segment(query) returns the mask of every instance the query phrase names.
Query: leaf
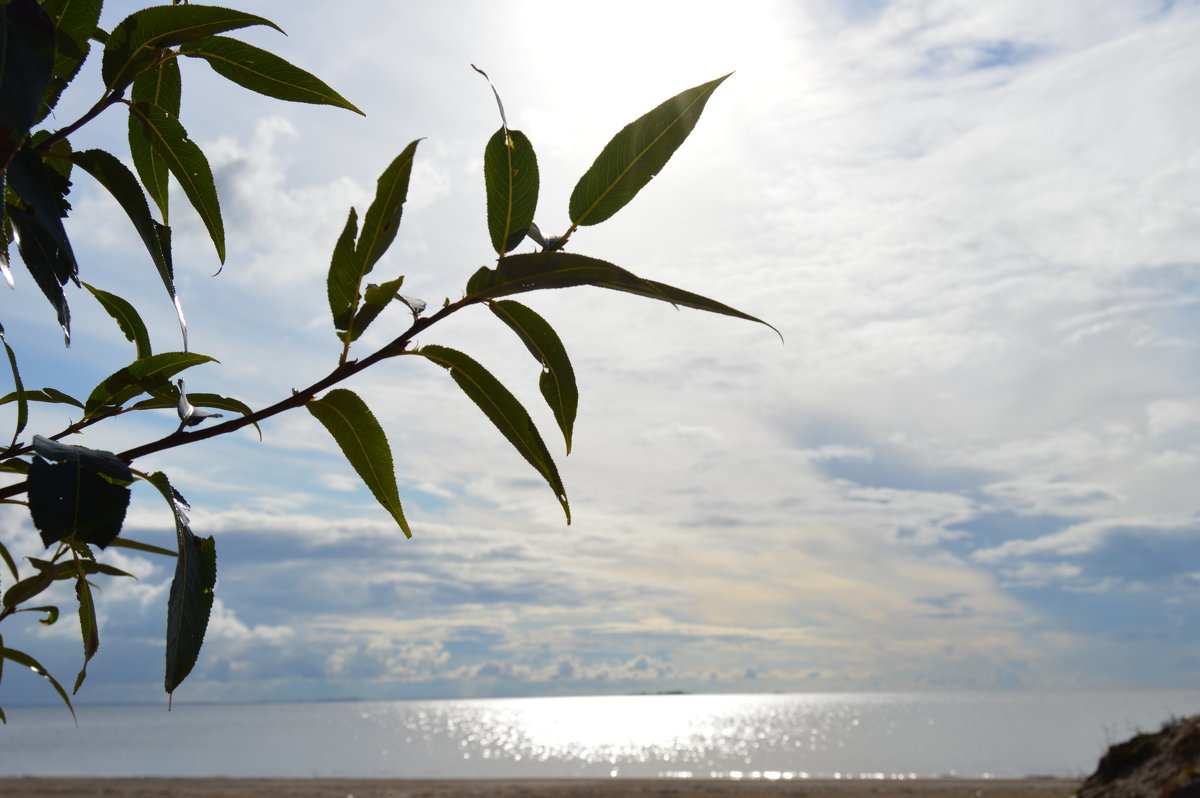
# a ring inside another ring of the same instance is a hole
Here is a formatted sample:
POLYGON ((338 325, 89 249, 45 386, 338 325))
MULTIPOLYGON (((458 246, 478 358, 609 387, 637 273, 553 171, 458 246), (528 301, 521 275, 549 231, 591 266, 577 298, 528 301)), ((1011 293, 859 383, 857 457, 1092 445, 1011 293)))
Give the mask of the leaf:
MULTIPOLYGON (((128 137, 131 155, 136 169, 147 191, 156 203, 165 222, 169 220, 169 169, 165 158, 157 151, 143 121, 131 110, 128 116, 128 137)), ((181 94, 181 78, 177 61, 171 58, 159 62, 155 67, 140 75, 132 84, 130 100, 134 103, 141 103, 161 108, 169 117, 178 118, 180 112, 181 94)))
POLYGON ((218 36, 212 36, 180 47, 181 54, 206 60, 217 73, 243 87, 264 95, 287 101, 336 106, 366 115, 319 79, 274 54, 237 40, 218 36))
POLYGON ((569 201, 569 214, 573 226, 593 225, 608 219, 629 202, 662 168, 693 129, 707 101, 715 90, 729 75, 721 77, 678 94, 628 125, 613 137, 574 188, 569 201))
POLYGON ((38 573, 17 582, 8 588, 3 595, 3 606, 7 608, 16 607, 50 587, 56 579, 55 572, 40 569, 38 573))
POLYGON ((114 156, 104 150, 93 149, 71 153, 72 161, 99 182, 118 202, 129 218, 151 257, 170 295, 174 297, 175 293, 173 275, 164 256, 162 245, 144 193, 132 172, 114 156))
POLYGON ((14 0, 0 4, 0 174, 6 168, 27 137, 29 130, 42 115, 44 98, 54 73, 56 54, 55 31, 53 22, 36 0, 14 0))
POLYGON ((116 320, 127 340, 134 342, 136 347, 136 352, 138 360, 151 356, 152 352, 147 328, 134 307, 126 300, 116 295, 96 288, 85 282, 84 286, 100 303, 105 310, 116 320))
POLYGON ((156 106, 143 103, 132 103, 129 112, 140 120, 150 147, 163 157, 170 172, 178 181, 207 228, 221 262, 225 259, 224 233, 214 179, 207 159, 197 145, 188 138, 186 130, 178 120, 156 106))
POLYGON ((484 168, 489 232, 494 249, 502 257, 521 242, 532 225, 536 209, 539 189, 539 176, 536 154, 528 138, 522 132, 501 127, 491 138, 485 148, 484 168))
POLYGON ((401 219, 416 150, 420 140, 414 140, 393 161, 378 179, 376 195, 363 218, 362 230, 356 246, 355 253, 362 271, 359 277, 371 271, 374 265, 390 246, 394 239, 401 219))
POLYGON ((574 287, 587 285, 629 293, 673 304, 752 321, 778 330, 764 321, 719 302, 666 284, 641 278, 626 270, 602 260, 568 252, 538 252, 514 255, 501 259, 495 268, 482 267, 472 276, 467 287, 467 300, 478 301, 543 289, 574 287))
POLYGON ((169 380, 176 374, 188 368, 208 362, 216 362, 214 358, 200 354, 184 352, 167 352, 139 359, 109 376, 95 387, 85 403, 85 416, 93 416, 103 408, 118 407, 142 393, 149 393, 159 396, 169 396, 173 402, 178 398, 169 380))
POLYGON ((25 390, 20 395, 17 391, 11 392, 0 399, 0 405, 19 400, 22 394, 27 401, 34 401, 48 403, 70 404, 81 409, 84 407, 83 403, 58 390, 51 388, 44 388, 40 390, 25 390))
POLYGON ((33 657, 19 650, 0 646, 0 660, 6 659, 28 668, 37 674, 43 676, 47 679, 63 701, 75 719, 75 713, 68 695, 59 682, 33 657))
POLYGON ((18 245, 22 258, 39 286, 58 312, 59 320, 69 341, 69 313, 62 287, 70 280, 78 281, 78 264, 62 221, 70 207, 65 198, 70 188, 70 181, 62 174, 49 167, 38 154, 26 146, 15 155, 7 171, 9 186, 20 198, 22 208, 9 204, 7 208, 9 216, 19 235, 18 245))
POLYGON ((168 599, 168 618, 166 642, 166 664, 164 684, 167 693, 171 694, 192 670, 200 652, 213 604, 216 579, 216 561, 215 542, 212 537, 200 538, 192 533, 184 509, 187 505, 162 472, 155 472, 147 478, 161 493, 171 509, 176 528, 178 549, 176 567, 168 599))
POLYGON ((84 467, 105 475, 118 482, 128 484, 132 482, 134 477, 129 465, 119 457, 111 452, 67 444, 35 434, 32 440, 32 448, 36 454, 48 460, 59 462, 72 462, 79 461, 84 467))
POLYGON ((7 341, 2 332, 0 332, 0 339, 6 350, 12 371, 15 390, 13 394, 18 404, 17 421, 13 439, 14 445, 26 426, 28 421, 28 398, 19 373, 15 353, 7 341))
POLYGON ((404 277, 381 284, 368 284, 363 294, 363 301, 357 312, 348 326, 346 332, 339 334, 343 341, 350 342, 357 340, 380 313, 392 300, 396 299, 404 277))
POLYGON ((0 557, 7 566, 15 581, 20 579, 19 572, 16 563, 4 543, 0 540, 0 557))
POLYGON ((89 469, 83 457, 51 464, 40 457, 34 457, 28 473, 28 494, 31 517, 46 547, 73 534, 77 540, 104 548, 119 534, 130 501, 130 491, 126 486, 114 484, 95 470, 89 469))
POLYGON ((111 547, 122 548, 126 548, 169 557, 177 557, 177 552, 142 542, 123 537, 119 537, 110 544, 111 547))
POLYGON ((347 330, 357 308, 358 292, 358 281, 356 277, 360 273, 355 255, 355 244, 358 234, 356 209, 351 208, 345 225, 335 245, 327 278, 327 292, 335 328, 340 331, 347 330))
MULTIPOLYGON (((249 406, 237 399, 210 393, 195 393, 189 392, 187 396, 190 402, 197 407, 220 409, 238 413, 244 416, 251 415, 253 411, 249 406)), ((178 396, 173 398, 168 395, 149 397, 130 406, 130 410, 159 409, 165 409, 176 408, 178 401, 178 396)), ((254 422, 254 427, 258 432, 261 441, 262 431, 258 424, 254 422)))
POLYGON ((284 32, 269 20, 250 14, 217 7, 189 4, 145 8, 132 14, 116 26, 108 36, 102 62, 101 72, 106 88, 111 91, 128 86, 137 76, 157 60, 162 49, 185 44, 231 30, 258 25, 265 25, 284 32))
POLYGON ((42 118, 54 108, 62 92, 78 72, 90 50, 89 37, 100 19, 102 0, 43 0, 42 5, 55 26, 57 50, 52 78, 47 88, 41 114, 42 118))
POLYGON ((542 394, 553 413, 563 433, 568 455, 571 450, 572 431, 578 404, 578 391, 572 366, 564 346, 552 327, 539 315, 527 306, 510 300, 489 303, 490 310, 515 332, 542 368, 539 385, 542 394))
POLYGON ((70 311, 63 288, 65 281, 60 282, 55 274, 70 271, 74 268, 73 256, 68 256, 34 215, 23 209, 7 205, 8 216, 18 237, 18 249, 22 259, 38 286, 54 308, 59 325, 63 332, 66 345, 70 345, 70 311))
POLYGON ((340 332, 349 332, 361 300, 363 280, 394 240, 401 219, 418 140, 410 143, 405 149, 385 170, 378 180, 376 195, 363 218, 361 233, 357 232, 357 213, 351 209, 348 219, 335 247, 327 280, 328 295, 335 328, 340 332))
POLYGON ((80 574, 76 580, 76 592, 84 658, 83 664, 74 684, 72 693, 76 694, 86 678, 87 665, 98 649, 99 645, 99 635, 94 602, 90 585, 84 575, 80 574))
POLYGON ((395 477, 391 449, 384 431, 374 415, 358 395, 348 389, 333 389, 322 398, 310 401, 306 406, 310 413, 330 432, 351 465, 367 485, 378 502, 396 521, 407 538, 411 536, 411 531, 403 513, 395 477))
POLYGON ((552 458, 528 413, 516 398, 480 364, 462 352, 442 346, 428 345, 416 352, 448 370, 451 376, 467 396, 474 402, 527 461, 540 473, 550 486, 563 509, 569 525, 570 513, 566 493, 552 458))

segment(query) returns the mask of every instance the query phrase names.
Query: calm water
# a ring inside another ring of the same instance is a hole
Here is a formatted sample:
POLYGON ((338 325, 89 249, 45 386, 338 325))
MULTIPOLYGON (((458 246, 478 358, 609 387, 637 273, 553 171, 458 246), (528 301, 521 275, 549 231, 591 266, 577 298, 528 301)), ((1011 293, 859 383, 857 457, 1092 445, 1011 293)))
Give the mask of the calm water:
POLYGON ((0 729, 0 775, 312 777, 673 777, 776 778, 1082 775, 1091 772, 1106 746, 1139 730, 1156 729, 1170 716, 1200 713, 1200 691, 1136 691, 1083 693, 898 693, 597 697, 213 706, 97 707, 80 708, 78 728, 60 708, 10 708, 8 726, 0 729))

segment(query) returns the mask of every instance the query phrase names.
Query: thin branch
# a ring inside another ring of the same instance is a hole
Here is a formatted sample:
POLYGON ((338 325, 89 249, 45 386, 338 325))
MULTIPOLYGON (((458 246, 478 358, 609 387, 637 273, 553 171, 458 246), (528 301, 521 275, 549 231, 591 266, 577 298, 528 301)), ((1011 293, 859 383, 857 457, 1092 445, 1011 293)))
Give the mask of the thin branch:
MULTIPOLYGON (((293 390, 291 395, 263 409, 196 431, 178 430, 162 438, 122 452, 117 455, 127 463, 150 454, 230 433, 272 417, 285 411, 300 408, 315 398, 317 394, 351 377, 383 360, 402 354, 416 335, 461 309, 479 301, 467 298, 446 306, 427 318, 416 319, 406 331, 364 359, 342 362, 324 377, 302 390, 293 390)), ((0 488, 0 501, 25 493, 28 486, 26 481, 0 488)), ((79 422, 53 438, 57 439, 102 419, 95 418, 79 422)))

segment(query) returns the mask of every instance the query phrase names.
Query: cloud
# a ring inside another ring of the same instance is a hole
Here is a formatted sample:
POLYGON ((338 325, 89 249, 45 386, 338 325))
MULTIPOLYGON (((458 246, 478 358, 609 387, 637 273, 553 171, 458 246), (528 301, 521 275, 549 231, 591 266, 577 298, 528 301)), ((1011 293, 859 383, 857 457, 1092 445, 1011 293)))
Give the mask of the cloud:
MULTIPOLYGON (((580 414, 570 458, 537 389, 537 363, 485 313, 461 314, 420 337, 473 353, 524 402, 559 462, 575 516, 569 528, 547 487, 444 373, 413 357, 393 358, 353 380, 389 434, 402 498, 416 537, 405 541, 318 424, 303 411, 273 419, 243 436, 174 449, 137 465, 165 471, 192 503, 196 532, 217 537, 220 580, 212 633, 188 690, 197 698, 394 696, 650 690, 831 689, 1160 684, 1188 678, 1192 645, 1197 458, 1194 358, 1198 289, 1193 42, 1200 30, 1194 5, 913 2, 760 6, 691 14, 664 59, 652 27, 611 29, 627 58, 588 57, 609 23, 534 4, 519 19, 478 3, 448 18, 434 7, 391 14, 354 2, 335 18, 299 6, 279 20, 292 35, 246 34, 354 94, 368 120, 326 109, 227 100, 228 116, 186 120, 211 157, 224 193, 231 257, 220 277, 204 233, 180 198, 178 275, 196 349, 222 361, 196 371, 196 386, 264 406, 325 375, 338 360, 323 284, 331 249, 351 205, 364 212, 378 174, 406 143, 424 134, 397 244, 371 278, 405 275, 404 290, 437 306, 490 258, 483 215, 482 144, 498 124, 490 93, 468 64, 481 62, 499 82, 511 120, 534 139, 543 183, 538 224, 561 232, 572 182, 619 127, 673 93, 736 67, 671 165, 611 224, 579 231, 571 247, 742 308, 781 327, 784 347, 764 328, 600 290, 537 292, 526 299, 566 340, 581 386, 580 414), (592 37, 556 36, 530 18, 588 27, 592 37), (1136 651, 1149 645, 1163 667, 1139 676, 1136 651), (361 48, 312 48, 325 37, 359 41, 361 48)), ((105 589, 104 650, 116 671, 92 670, 98 696, 151 696, 132 654, 158 651, 167 563, 104 553, 140 576, 105 589)), ((108 318, 82 306, 79 357, 55 375, 35 348, 26 384, 71 382, 75 394, 125 363, 104 347, 128 347, 108 318)), ((70 223, 89 264, 140 259, 107 201, 84 190, 70 223)), ((136 301, 163 352, 178 333, 161 288, 140 289, 150 265, 103 283, 136 301)), ((89 430, 88 444, 115 449, 168 434, 171 419, 152 416, 89 430)), ((128 534, 171 546, 170 519, 157 495, 137 493, 128 534)), ((404 330, 412 316, 392 308, 351 353, 358 357, 404 330)), ((63 624, 47 659, 77 668, 77 643, 63 624)), ((14 554, 41 550, 28 523, 5 520, 14 554)), ((186 73, 188 97, 214 108, 215 86, 186 73)), ((63 423, 56 408, 37 408, 37 430, 63 423)))

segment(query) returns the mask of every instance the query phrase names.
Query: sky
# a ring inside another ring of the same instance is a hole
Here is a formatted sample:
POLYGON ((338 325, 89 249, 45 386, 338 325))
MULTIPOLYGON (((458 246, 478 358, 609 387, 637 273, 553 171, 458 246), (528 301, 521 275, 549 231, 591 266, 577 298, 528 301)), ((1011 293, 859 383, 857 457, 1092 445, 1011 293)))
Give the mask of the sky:
MULTIPOLYGON (((210 157, 222 197, 229 253, 224 269, 181 193, 172 198, 177 277, 194 350, 220 360, 188 372, 188 390, 228 394, 260 408, 325 375, 338 357, 323 280, 349 206, 365 211, 380 171, 411 141, 421 137, 400 235, 372 276, 405 276, 403 292, 436 305, 459 296, 473 271, 494 261, 485 220, 482 148, 500 123, 491 90, 470 64, 489 71, 513 126, 533 141, 542 174, 538 226, 562 233, 573 184, 616 131, 669 96, 732 71, 675 157, 636 199, 608 222, 573 235, 569 249, 729 303, 780 330, 595 289, 538 292, 522 299, 554 325, 572 356, 582 398, 570 457, 537 391, 537 364, 487 311, 463 312, 419 338, 472 353, 526 403, 556 458, 573 507, 570 527, 551 491, 439 368, 413 357, 385 363, 351 380, 388 432, 412 540, 406 540, 308 413, 290 413, 251 430, 144 458, 137 467, 165 471, 191 504, 193 531, 217 538, 218 592, 202 655, 176 702, 693 692, 1200 687, 1200 106, 1200 3, 1139 0, 977 3, 964 0, 688 2, 380 4, 237 2, 287 30, 249 29, 231 35, 275 52, 324 79, 367 114, 268 100, 223 82, 201 62, 185 62, 182 123, 210 157)), ((139 577, 102 583, 101 644, 78 703, 162 702, 163 637, 171 561, 110 549, 102 557, 139 577)), ((27 386, 52 385, 79 395, 133 357, 132 347, 86 294, 71 292, 75 340, 68 352, 27 272, 0 310, 27 386)), ((136 236, 112 200, 79 175, 69 225, 85 280, 135 302, 159 352, 180 348, 173 311, 136 236)), ((24 614, 4 623, 5 644, 31 651, 69 684, 82 663, 77 628, 69 614, 51 628, 24 614)), ((153 412, 96 427, 74 442, 118 451, 173 431, 174 414, 153 412)), ((124 534, 173 547, 173 521, 157 492, 137 487, 124 534)), ((56 700, 40 678, 6 668, 0 705, 56 700)), ((126 156, 123 117, 111 111, 72 139, 126 156)), ((0 514, 0 528, 14 553, 37 556, 41 546, 22 507, 0 514)), ((407 326, 402 307, 387 311, 354 350, 365 355, 407 326)), ((95 64, 54 119, 64 125, 96 99, 95 64)), ((58 431, 69 415, 55 405, 40 409, 29 431, 58 431)), ((109 0, 102 27, 137 7, 109 0)))

